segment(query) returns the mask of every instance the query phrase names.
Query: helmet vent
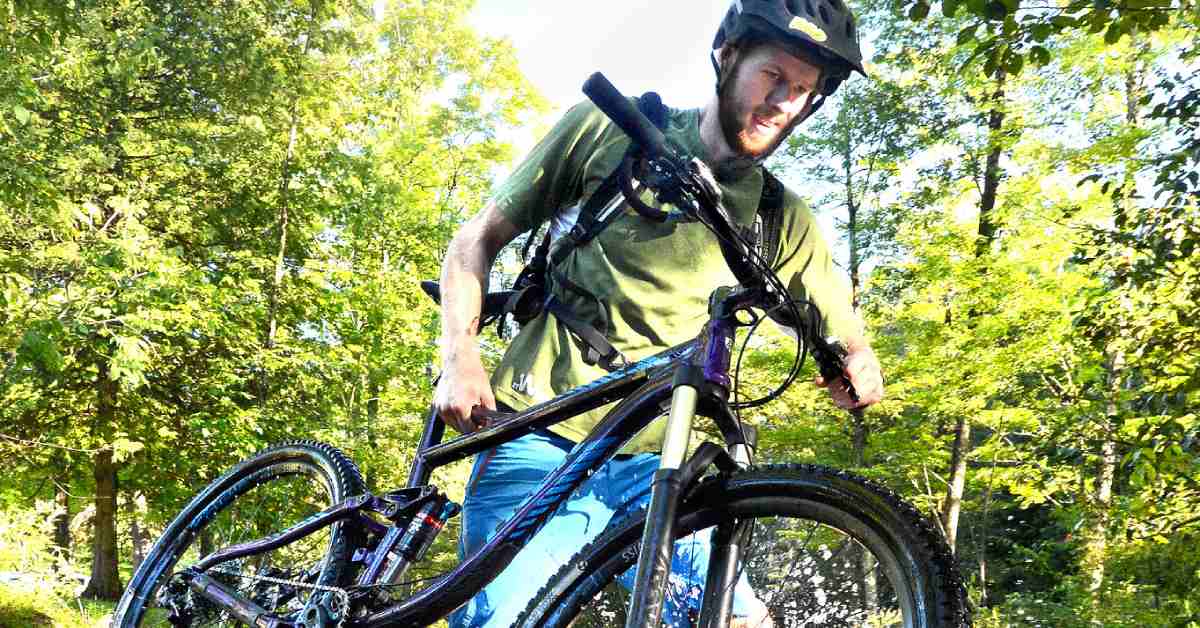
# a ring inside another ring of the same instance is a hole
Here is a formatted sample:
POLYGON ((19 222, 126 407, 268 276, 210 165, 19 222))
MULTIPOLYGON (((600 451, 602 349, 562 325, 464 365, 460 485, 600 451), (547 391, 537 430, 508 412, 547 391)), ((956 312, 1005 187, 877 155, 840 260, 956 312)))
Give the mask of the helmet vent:
POLYGON ((799 15, 801 12, 801 0, 787 0, 785 4, 787 9, 790 14, 795 15, 799 15))
POLYGON ((808 16, 816 16, 816 12, 812 0, 805 0, 805 5, 807 12, 808 16))
POLYGON ((828 11, 824 4, 819 4, 818 9, 821 18, 826 24, 830 24, 830 19, 828 11))

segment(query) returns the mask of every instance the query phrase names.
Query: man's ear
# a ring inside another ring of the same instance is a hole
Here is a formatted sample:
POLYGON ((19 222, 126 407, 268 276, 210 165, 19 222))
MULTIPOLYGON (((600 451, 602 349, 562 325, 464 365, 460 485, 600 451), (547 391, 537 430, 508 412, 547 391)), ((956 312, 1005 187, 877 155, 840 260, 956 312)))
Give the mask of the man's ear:
POLYGON ((736 60, 739 53, 739 49, 736 45, 732 45, 727 43, 720 48, 717 52, 717 56, 720 68, 723 74, 730 68, 736 60))

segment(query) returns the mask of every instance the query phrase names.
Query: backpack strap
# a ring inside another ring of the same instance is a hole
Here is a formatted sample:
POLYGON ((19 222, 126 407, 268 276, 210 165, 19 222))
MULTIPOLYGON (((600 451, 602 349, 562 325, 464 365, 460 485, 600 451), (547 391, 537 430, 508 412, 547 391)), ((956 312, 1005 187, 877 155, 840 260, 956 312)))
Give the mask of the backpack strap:
MULTIPOLYGON (((585 203, 574 226, 566 236, 556 245, 549 262, 549 269, 557 266, 573 250, 587 244, 609 225, 619 214, 612 205, 622 203, 624 199, 620 189, 620 165, 607 176, 585 203)), ((665 130, 669 112, 656 92, 648 92, 635 99, 639 111, 649 119, 659 130, 665 130)), ((632 145, 626 155, 634 153, 636 149, 632 145)))
MULTIPOLYGON (((549 293, 547 286, 550 281, 555 281, 570 290, 599 303, 598 299, 584 288, 568 280, 556 268, 574 250, 587 244, 620 215, 618 208, 624 199, 620 189, 620 166, 608 175, 585 202, 574 225, 569 232, 551 245, 551 229, 547 229, 531 260, 519 274, 513 285, 513 294, 506 303, 500 320, 509 315, 519 323, 523 324, 549 310, 589 347, 583 359, 589 364, 597 364, 610 371, 623 366, 627 360, 605 338, 609 326, 607 321, 603 321, 601 330, 577 317, 549 293)), ((659 95, 652 91, 636 99, 637 108, 660 129, 665 129, 669 114, 659 95)), ((527 240, 523 254, 528 252, 531 240, 527 240)), ((627 155, 636 150, 631 146, 627 155)))
POLYGON ((779 249, 779 242, 782 224, 783 205, 785 194, 785 187, 766 167, 762 168, 763 186, 759 204, 755 218, 756 244, 760 253, 772 268, 777 260, 779 249))

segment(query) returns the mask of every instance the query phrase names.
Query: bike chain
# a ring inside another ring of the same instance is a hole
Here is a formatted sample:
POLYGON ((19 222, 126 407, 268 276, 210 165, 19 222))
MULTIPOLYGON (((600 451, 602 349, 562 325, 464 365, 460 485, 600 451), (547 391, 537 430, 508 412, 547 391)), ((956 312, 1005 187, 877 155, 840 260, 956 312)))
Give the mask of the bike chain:
POLYGON ((304 588, 332 593, 338 596, 341 606, 341 611, 335 628, 343 628, 344 624, 350 613, 350 596, 348 591, 341 588, 324 585, 313 584, 261 575, 248 575, 236 572, 226 571, 219 568, 210 569, 210 573, 217 573, 247 580, 253 580, 304 588))

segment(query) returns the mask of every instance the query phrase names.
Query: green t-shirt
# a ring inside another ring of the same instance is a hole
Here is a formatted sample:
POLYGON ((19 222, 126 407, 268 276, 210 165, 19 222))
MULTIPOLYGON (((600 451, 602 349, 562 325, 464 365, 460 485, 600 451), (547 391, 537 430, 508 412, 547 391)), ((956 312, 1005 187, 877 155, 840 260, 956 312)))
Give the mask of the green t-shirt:
MULTIPOLYGON (((620 216, 589 243, 572 251, 557 268, 574 283, 587 288, 597 299, 591 300, 554 285, 554 294, 580 318, 608 331, 607 338, 629 361, 636 361, 697 336, 707 318, 707 300, 714 287, 737 284, 726 265, 715 237, 699 223, 656 223, 638 216, 626 203, 620 216)), ((504 215, 523 231, 533 229, 556 216, 572 214, 619 165, 631 140, 589 101, 573 107, 496 192, 493 200, 504 215)), ((520 411, 606 374, 602 368, 584 363, 586 345, 573 336, 551 313, 546 313, 522 327, 491 378, 496 399, 520 411)), ((844 275, 836 272, 829 252, 809 209, 790 189, 784 199, 776 269, 795 297, 811 299, 824 314, 828 334, 843 337, 859 332, 844 275)), ((722 183, 723 200, 732 217, 743 226, 753 224, 764 184, 760 169, 754 168, 736 180, 722 183)), ((702 160, 708 156, 699 136, 699 110, 671 111, 665 135, 679 147, 702 160)), ((553 431, 576 442, 583 439, 609 408, 602 408, 551 427, 553 431)), ((625 451, 659 451, 664 421, 655 421, 628 445, 625 451)))

